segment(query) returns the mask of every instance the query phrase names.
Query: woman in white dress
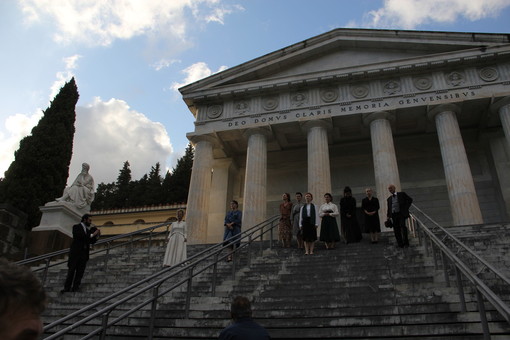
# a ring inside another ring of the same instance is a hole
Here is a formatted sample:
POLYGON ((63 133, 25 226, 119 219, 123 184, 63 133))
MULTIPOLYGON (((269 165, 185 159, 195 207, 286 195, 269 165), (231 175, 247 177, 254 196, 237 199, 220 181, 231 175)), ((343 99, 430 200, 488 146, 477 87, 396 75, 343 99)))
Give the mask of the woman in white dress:
POLYGON ((163 265, 167 267, 172 266, 186 260, 187 256, 187 249, 186 245, 187 239, 187 233, 186 222, 182 220, 184 216, 184 212, 181 208, 177 213, 177 221, 173 222, 171 226, 171 230, 168 238, 168 242, 164 258, 163 265))
POLYGON ((338 208, 332 201, 332 196, 329 192, 324 195, 325 202, 326 203, 322 204, 319 210, 319 215, 322 219, 321 223, 320 240, 324 242, 327 249, 335 249, 335 243, 340 241, 340 235, 336 218, 339 214, 338 208))

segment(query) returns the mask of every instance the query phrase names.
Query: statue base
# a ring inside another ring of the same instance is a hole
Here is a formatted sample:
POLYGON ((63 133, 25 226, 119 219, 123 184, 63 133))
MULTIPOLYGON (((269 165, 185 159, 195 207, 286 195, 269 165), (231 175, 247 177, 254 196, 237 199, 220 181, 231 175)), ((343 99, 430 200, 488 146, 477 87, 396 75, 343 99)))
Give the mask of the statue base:
POLYGON ((43 214, 39 226, 33 228, 30 234, 30 244, 29 249, 30 253, 39 255, 63 249, 69 247, 72 240, 72 226, 80 222, 83 215, 89 212, 82 209, 77 209, 72 203, 53 201, 39 208, 43 214))

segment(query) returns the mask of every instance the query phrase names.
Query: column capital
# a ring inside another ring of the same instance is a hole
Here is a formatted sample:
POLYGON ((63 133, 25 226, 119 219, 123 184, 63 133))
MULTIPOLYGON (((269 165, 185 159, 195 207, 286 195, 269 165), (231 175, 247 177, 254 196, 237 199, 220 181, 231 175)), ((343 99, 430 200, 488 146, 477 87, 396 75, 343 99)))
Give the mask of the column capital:
POLYGON ((331 119, 316 119, 314 120, 310 120, 302 122, 300 122, 301 128, 306 132, 315 127, 322 127, 326 129, 328 131, 332 129, 333 125, 331 119))
POLYGON ((193 145, 195 145, 200 142, 202 141, 206 141, 210 143, 214 146, 218 145, 218 141, 216 137, 209 135, 199 135, 187 134, 187 137, 193 145))
POLYGON ((496 114, 499 110, 500 109, 505 106, 510 105, 510 96, 506 96, 498 100, 491 104, 490 109, 492 112, 496 112, 496 114))
POLYGON ((246 130, 241 134, 247 139, 249 139, 250 136, 255 135, 261 135, 265 137, 266 139, 272 136, 272 132, 270 127, 268 125, 267 127, 263 127, 251 128, 246 130))
POLYGON ((363 115, 362 118, 364 125, 369 126, 374 121, 380 119, 384 119, 388 120, 392 123, 395 119, 395 115, 394 112, 383 111, 379 111, 377 112, 373 112, 363 115))
POLYGON ((443 104, 430 108, 427 114, 430 120, 434 120, 435 116, 440 113, 445 112, 452 112, 456 114, 461 112, 461 110, 459 106, 454 104, 443 104))

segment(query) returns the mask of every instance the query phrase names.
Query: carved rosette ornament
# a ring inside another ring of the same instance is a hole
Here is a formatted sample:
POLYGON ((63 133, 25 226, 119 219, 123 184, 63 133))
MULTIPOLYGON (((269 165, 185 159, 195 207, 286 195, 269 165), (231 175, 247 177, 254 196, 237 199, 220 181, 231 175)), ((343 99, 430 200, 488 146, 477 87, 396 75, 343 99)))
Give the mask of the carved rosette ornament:
POLYGON ((387 81, 383 86, 383 90, 386 95, 393 95, 393 94, 401 92, 401 86, 399 81, 395 80, 389 80, 391 81, 387 81))
POLYGON ((479 70, 479 75, 481 79, 487 82, 491 82, 494 81, 499 78, 499 74, 497 69, 494 67, 485 67, 479 70))
POLYGON ((207 107, 207 117, 210 119, 215 119, 221 116, 223 112, 223 106, 218 104, 214 104, 216 105, 211 105, 207 107))
POLYGON ((338 99, 339 95, 338 89, 334 87, 329 87, 327 88, 322 88, 320 91, 320 97, 322 101, 328 103, 336 101, 338 99))
POLYGON ((267 96, 262 98, 262 107, 267 111, 275 110, 279 105, 279 97, 277 96, 267 96))
POLYGON ((417 90, 427 90, 431 88, 432 86, 432 81, 430 77, 422 76, 423 77, 419 77, 413 78, 413 84, 417 90))
POLYGON ((306 92, 302 91, 298 91, 291 94, 291 105, 294 107, 298 107, 305 106, 308 102, 308 97, 306 92))
POLYGON ((446 76, 446 81, 449 85, 454 86, 459 86, 463 84, 465 80, 465 76, 460 72, 456 71, 455 71, 448 73, 446 76))
POLYGON ((360 99, 360 98, 364 98, 368 95, 369 91, 369 89, 367 85, 356 85, 351 87, 350 91, 353 97, 360 99))

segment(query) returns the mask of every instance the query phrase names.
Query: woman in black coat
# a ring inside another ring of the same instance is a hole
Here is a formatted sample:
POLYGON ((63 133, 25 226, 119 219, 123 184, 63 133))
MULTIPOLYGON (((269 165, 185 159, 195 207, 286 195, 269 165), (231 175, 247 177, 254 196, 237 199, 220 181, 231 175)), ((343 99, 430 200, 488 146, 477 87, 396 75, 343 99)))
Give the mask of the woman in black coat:
POLYGON ((361 207, 364 215, 365 221, 365 232, 370 233, 371 243, 378 243, 378 238, 381 231, 380 226, 380 221, 378 212, 380 208, 379 202, 377 198, 373 196, 372 189, 368 187, 365 191, 367 196, 362 201, 361 207))
POLYGON ((340 201, 340 206, 341 224, 342 234, 346 242, 348 243, 361 242, 362 236, 357 219, 356 214, 356 201, 354 197, 352 197, 352 190, 347 185, 344 189, 344 197, 340 201))

